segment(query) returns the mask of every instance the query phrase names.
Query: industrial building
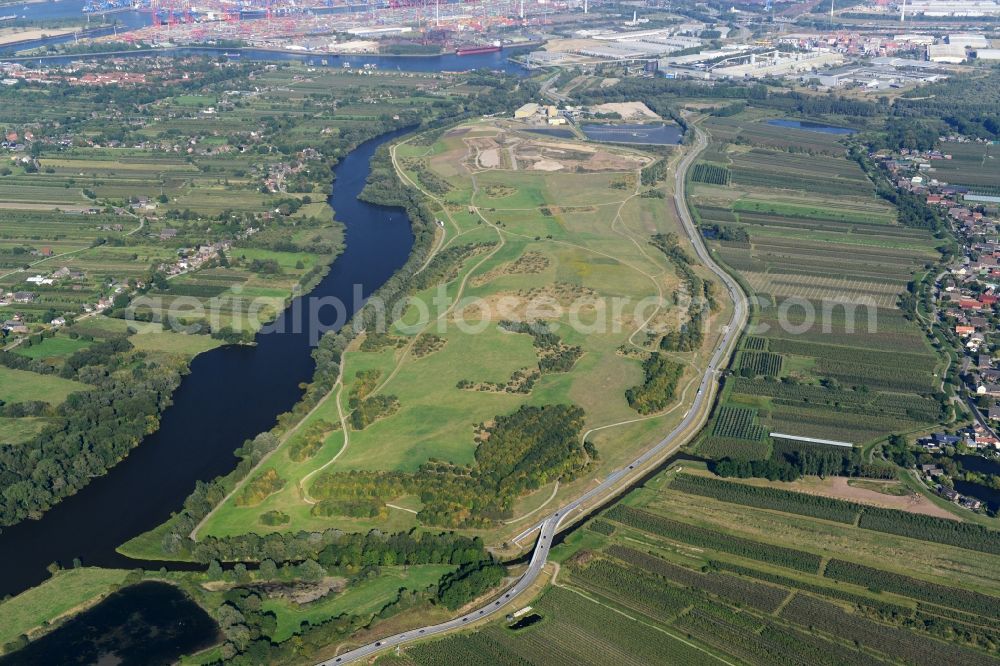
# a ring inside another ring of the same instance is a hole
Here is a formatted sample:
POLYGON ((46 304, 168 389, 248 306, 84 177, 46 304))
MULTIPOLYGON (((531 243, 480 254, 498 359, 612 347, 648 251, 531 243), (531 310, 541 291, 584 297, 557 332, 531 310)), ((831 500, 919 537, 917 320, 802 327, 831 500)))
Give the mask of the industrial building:
POLYGON ((964 46, 953 44, 936 44, 927 47, 927 58, 930 62, 953 64, 959 64, 965 62, 967 58, 966 50, 964 46))
POLYGON ((906 2, 903 16, 923 15, 930 17, 945 17, 949 16, 966 17, 1000 16, 1000 3, 995 0, 911 0, 906 2))
POLYGON ((838 68, 834 68, 812 75, 802 76, 803 79, 815 79, 821 85, 826 87, 861 86, 877 90, 901 87, 906 85, 928 83, 934 82, 946 77, 934 63, 906 59, 885 57, 873 59, 872 65, 850 65, 838 68))
POLYGON ((980 49, 975 52, 975 58, 978 60, 984 60, 995 61, 1000 60, 1000 49, 980 49))
POLYGON ((529 102, 518 108, 514 113, 514 119, 527 119, 532 117, 537 114, 540 108, 539 104, 531 102, 529 102))
POLYGON ((903 34, 898 34, 893 36, 893 41, 902 44, 908 44, 924 46, 928 46, 934 44, 937 39, 932 35, 926 34, 907 33, 903 34))
POLYGON ((947 40, 949 45, 961 46, 965 48, 976 49, 981 48, 985 49, 990 47, 990 43, 983 34, 959 33, 948 35, 947 40))
POLYGON ((838 53, 826 52, 788 53, 775 51, 764 54, 751 54, 745 58, 746 62, 728 66, 716 67, 711 70, 713 78, 741 78, 745 77, 756 78, 768 76, 779 76, 816 70, 823 67, 841 64, 845 60, 844 56, 838 53))

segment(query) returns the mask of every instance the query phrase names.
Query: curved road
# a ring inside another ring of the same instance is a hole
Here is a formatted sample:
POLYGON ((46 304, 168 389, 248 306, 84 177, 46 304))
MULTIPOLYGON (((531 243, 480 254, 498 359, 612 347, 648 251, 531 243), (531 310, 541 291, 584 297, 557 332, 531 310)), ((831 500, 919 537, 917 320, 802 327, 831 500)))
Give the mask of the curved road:
POLYGON ((609 498, 628 487, 627 480, 640 476, 648 463, 657 462, 673 452, 689 439, 684 435, 696 433, 708 419, 718 371, 727 360, 730 352, 747 320, 748 308, 746 298, 735 280, 716 264, 691 218, 685 202, 684 189, 686 172, 707 143, 704 133, 695 127, 696 141, 693 147, 682 159, 675 173, 674 205, 699 259, 724 283, 734 304, 733 314, 705 371, 693 403, 683 419, 668 435, 626 467, 614 471, 598 485, 522 532, 513 541, 519 541, 537 530, 539 535, 529 566, 519 579, 497 599, 482 607, 442 623, 400 633, 350 651, 320 663, 316 666, 336 666, 371 657, 384 650, 416 640, 460 629, 480 620, 500 613, 536 581, 546 563, 553 538, 563 520, 573 512, 583 508, 589 501, 603 495, 609 498))

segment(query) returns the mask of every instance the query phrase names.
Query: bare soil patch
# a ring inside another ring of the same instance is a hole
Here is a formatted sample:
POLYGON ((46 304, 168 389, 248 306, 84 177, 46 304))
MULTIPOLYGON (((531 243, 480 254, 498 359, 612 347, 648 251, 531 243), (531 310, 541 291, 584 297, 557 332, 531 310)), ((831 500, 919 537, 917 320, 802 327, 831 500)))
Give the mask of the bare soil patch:
POLYGON ((849 479, 842 477, 833 477, 829 480, 831 496, 903 510, 909 512, 950 519, 958 519, 955 515, 938 506, 922 495, 915 493, 899 496, 889 495, 875 491, 849 485, 849 479))
POLYGON ((618 113, 624 120, 643 119, 661 119, 661 117, 650 109, 642 102, 607 103, 595 106, 593 109, 601 113, 618 113))
POLYGON ((479 299, 461 311, 456 311, 454 318, 469 322, 476 321, 501 321, 505 320, 522 322, 557 319, 571 310, 579 315, 582 320, 587 321, 596 314, 599 306, 603 306, 603 301, 595 290, 568 283, 558 282, 533 289, 514 291, 502 291, 479 299))
POLYGON ((474 277, 471 281, 472 286, 480 286, 488 283, 501 276, 519 274, 539 274, 548 268, 550 264, 549 259, 543 254, 539 252, 529 251, 512 261, 497 267, 481 275, 474 277))

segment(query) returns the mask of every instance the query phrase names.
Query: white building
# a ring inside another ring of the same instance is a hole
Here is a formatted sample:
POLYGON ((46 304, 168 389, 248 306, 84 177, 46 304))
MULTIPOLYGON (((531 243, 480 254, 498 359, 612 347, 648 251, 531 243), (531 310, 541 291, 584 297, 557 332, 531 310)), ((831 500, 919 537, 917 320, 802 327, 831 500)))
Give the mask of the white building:
POLYGON ((893 41, 899 43, 904 43, 927 46, 933 44, 935 41, 935 37, 931 35, 909 33, 907 34, 898 34, 893 37, 893 41))
POLYGON ((936 44, 927 47, 927 59, 933 62, 953 64, 958 64, 966 61, 967 55, 964 46, 949 44, 936 44))
POLYGON ((989 48, 990 43, 983 34, 962 33, 948 34, 948 44, 962 47, 975 49, 982 48, 982 49, 989 48))

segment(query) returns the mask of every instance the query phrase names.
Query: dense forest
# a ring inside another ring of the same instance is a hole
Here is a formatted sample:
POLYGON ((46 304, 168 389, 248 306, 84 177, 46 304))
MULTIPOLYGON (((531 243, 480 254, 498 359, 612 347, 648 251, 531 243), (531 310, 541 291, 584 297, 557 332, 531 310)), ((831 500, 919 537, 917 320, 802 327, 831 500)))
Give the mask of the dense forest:
POLYGON ((642 384, 629 388, 626 392, 626 398, 630 406, 641 414, 649 414, 661 411, 667 407, 674 399, 678 383, 683 373, 683 366, 679 363, 673 361, 658 352, 653 352, 643 363, 644 380, 642 384))

